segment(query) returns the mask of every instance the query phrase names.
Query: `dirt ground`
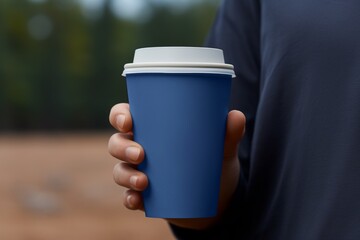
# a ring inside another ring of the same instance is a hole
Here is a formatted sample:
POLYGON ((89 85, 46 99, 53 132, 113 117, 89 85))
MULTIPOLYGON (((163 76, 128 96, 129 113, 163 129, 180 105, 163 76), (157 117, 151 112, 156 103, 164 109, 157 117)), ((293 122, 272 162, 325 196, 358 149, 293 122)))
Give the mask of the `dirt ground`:
POLYGON ((129 240, 174 239, 166 223, 160 219, 145 218, 143 212, 127 210, 121 203, 121 196, 124 190, 113 182, 112 175, 112 169, 117 161, 107 153, 107 142, 111 133, 89 133, 85 134, 37 134, 15 135, 0 135, 0 240, 97 240, 101 239, 106 240, 120 239, 129 240))

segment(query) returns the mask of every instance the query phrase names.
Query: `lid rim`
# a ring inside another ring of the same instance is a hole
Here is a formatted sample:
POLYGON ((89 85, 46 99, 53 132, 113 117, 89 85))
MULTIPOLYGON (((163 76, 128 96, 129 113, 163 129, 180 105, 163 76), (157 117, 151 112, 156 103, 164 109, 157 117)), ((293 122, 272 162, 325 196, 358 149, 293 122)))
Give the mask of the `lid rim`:
POLYGON ((127 74, 154 73, 175 74, 181 74, 185 73, 190 74, 216 74, 229 75, 233 77, 235 77, 235 73, 232 69, 216 68, 200 68, 176 67, 178 68, 170 67, 167 68, 163 67, 156 68, 152 67, 143 67, 141 68, 129 68, 124 70, 122 74, 122 76, 126 76, 127 74))
POLYGON ((230 64, 220 63, 212 63, 192 62, 152 62, 150 63, 128 63, 124 65, 124 69, 135 68, 142 68, 146 67, 147 68, 155 67, 170 68, 168 67, 177 68, 185 68, 183 67, 190 68, 200 68, 198 67, 205 68, 214 68, 225 69, 229 69, 233 70, 234 66, 230 64))

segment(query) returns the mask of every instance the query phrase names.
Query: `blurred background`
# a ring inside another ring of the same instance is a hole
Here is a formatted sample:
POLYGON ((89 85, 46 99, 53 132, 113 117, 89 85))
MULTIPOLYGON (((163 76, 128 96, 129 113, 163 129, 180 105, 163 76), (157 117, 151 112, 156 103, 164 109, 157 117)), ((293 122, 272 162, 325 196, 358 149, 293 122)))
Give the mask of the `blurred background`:
POLYGON ((27 240, 58 239, 173 239, 164 220, 144 218, 144 213, 125 210, 121 202, 123 189, 115 185, 112 179, 112 168, 118 162, 107 153, 107 142, 113 131, 107 122, 110 107, 119 102, 127 102, 125 81, 121 76, 124 64, 132 61, 134 50, 141 47, 154 46, 202 46, 214 18, 220 0, 0 0, 0 229, 0 239, 23 239, 27 240))

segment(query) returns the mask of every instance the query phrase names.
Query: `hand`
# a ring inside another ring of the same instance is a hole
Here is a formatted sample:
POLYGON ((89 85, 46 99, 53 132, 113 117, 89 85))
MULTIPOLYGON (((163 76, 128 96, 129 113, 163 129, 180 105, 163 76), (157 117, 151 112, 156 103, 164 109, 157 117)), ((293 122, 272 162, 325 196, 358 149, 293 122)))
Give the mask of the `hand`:
MULTIPOLYGON (((108 146, 110 154, 122 162, 115 165, 113 172, 114 179, 116 183, 128 189, 124 194, 123 203, 128 209, 135 210, 143 210, 143 203, 141 193, 148 185, 148 181, 147 177, 144 173, 137 170, 136 166, 142 162, 144 158, 144 150, 139 144, 133 141, 132 126, 132 120, 128 104, 122 103, 114 106, 111 110, 109 120, 112 126, 120 132, 111 136, 108 146)), ((219 204, 219 213, 217 217, 211 218, 189 219, 166 219, 173 224, 182 227, 196 229, 204 229, 215 223, 219 218, 228 205, 237 186, 240 170, 240 165, 237 156, 237 147, 240 140, 244 133, 246 120, 244 114, 239 111, 233 110, 228 115, 224 153, 219 204)))

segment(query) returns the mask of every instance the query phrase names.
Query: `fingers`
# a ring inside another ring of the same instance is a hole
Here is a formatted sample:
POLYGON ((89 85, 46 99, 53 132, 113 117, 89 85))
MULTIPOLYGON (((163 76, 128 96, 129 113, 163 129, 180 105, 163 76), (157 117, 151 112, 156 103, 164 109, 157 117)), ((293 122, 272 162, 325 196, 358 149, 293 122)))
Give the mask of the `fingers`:
POLYGON ((111 112, 110 110, 109 120, 111 124, 113 127, 121 132, 126 133, 132 130, 132 120, 129 108, 129 104, 125 103, 121 103, 112 107, 111 112))
POLYGON ((110 154, 116 158, 133 164, 138 164, 142 162, 144 158, 144 151, 142 147, 137 143, 131 140, 133 135, 121 133, 117 133, 113 135, 110 138, 108 145, 108 149, 110 154))
POLYGON ((115 182, 119 185, 129 189, 125 192, 123 203, 128 209, 135 210, 143 210, 143 206, 142 199, 140 192, 144 190, 148 185, 148 179, 146 175, 136 169, 136 165, 142 162, 144 158, 144 152, 141 146, 135 142, 131 140, 132 136, 128 134, 119 133, 112 136, 109 141, 109 152, 115 157, 124 161, 115 165, 113 172, 113 177, 115 182))
POLYGON ((129 109, 129 105, 125 103, 121 103, 114 106, 110 111, 109 120, 112 126, 120 132, 111 136, 108 144, 108 148, 111 155, 123 161, 115 165, 113 172, 114 181, 119 185, 129 189, 124 194, 123 203, 126 208, 133 210, 143 210, 143 203, 141 193, 148 185, 148 180, 145 174, 137 170, 135 166, 141 163, 144 158, 144 150, 137 142, 132 141, 133 137, 131 132, 132 128, 132 118, 129 109))
POLYGON ((137 170, 130 164, 123 162, 121 162, 114 166, 113 173, 114 180, 118 185, 137 191, 142 191, 146 188, 148 184, 148 180, 146 175, 143 173, 137 170))
POLYGON ((148 184, 148 180, 145 174, 136 170, 134 167, 127 163, 122 162, 114 166, 113 175, 114 179, 117 184, 124 187, 129 188, 124 194, 123 201, 124 206, 132 210, 143 210, 143 202, 142 197, 140 191, 142 191, 146 188, 148 184))
POLYGON ((236 110, 232 110, 234 111, 229 112, 228 116, 226 133, 225 142, 224 155, 224 159, 232 158, 237 155, 237 147, 245 131, 245 126, 246 120, 245 115, 241 112, 236 110))

